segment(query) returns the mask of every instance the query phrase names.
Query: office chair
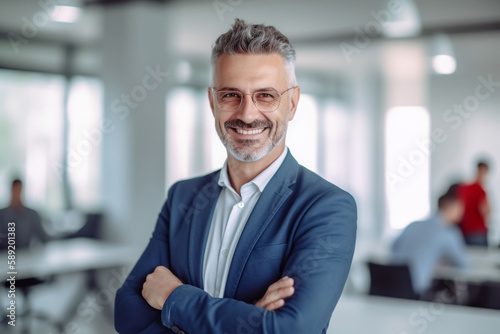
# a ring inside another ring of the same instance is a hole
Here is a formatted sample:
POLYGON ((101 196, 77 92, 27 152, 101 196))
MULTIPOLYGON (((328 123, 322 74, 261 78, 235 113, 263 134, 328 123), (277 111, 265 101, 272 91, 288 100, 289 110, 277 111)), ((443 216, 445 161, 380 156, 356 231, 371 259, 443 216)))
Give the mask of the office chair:
POLYGON ((418 294, 414 292, 411 278, 409 268, 407 265, 384 264, 369 261, 368 264, 371 280, 369 294, 379 296, 398 298, 418 300, 419 298, 418 294))
POLYGON ((487 281, 476 284, 469 284, 469 290, 473 292, 469 302, 469 306, 493 309, 500 310, 500 283, 496 282, 491 282, 487 281))
POLYGON ((103 214, 98 212, 96 213, 85 213, 85 222, 83 226, 78 230, 66 236, 65 235, 65 239, 78 238, 82 238, 101 239, 102 235, 101 230, 102 230, 103 214))

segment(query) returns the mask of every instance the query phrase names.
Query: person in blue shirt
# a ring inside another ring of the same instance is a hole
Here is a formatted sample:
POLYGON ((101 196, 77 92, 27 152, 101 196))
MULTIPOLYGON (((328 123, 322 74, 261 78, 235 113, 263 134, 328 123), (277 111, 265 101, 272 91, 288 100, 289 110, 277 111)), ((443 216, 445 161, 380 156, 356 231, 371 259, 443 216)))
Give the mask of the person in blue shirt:
POLYGON ((454 266, 461 267, 467 267, 467 262, 465 250, 465 245, 462 234, 456 225, 460 222, 463 214, 463 204, 458 196, 452 192, 448 192, 439 198, 438 203, 439 212, 426 220, 414 222, 408 226, 395 241, 392 247, 392 263, 408 264, 410 271, 413 286, 415 292, 421 295, 429 290, 431 285, 434 271, 437 265, 443 261, 454 266))

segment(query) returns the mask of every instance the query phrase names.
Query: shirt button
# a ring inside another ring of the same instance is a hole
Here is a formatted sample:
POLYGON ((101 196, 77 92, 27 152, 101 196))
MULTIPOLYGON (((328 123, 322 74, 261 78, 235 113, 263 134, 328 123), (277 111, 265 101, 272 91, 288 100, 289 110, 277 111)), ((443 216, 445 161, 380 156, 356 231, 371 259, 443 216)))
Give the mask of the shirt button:
POLYGON ((228 254, 228 253, 227 249, 223 249, 225 250, 222 250, 222 254, 225 256, 229 255, 228 254))
POLYGON ((243 208, 244 207, 244 203, 243 202, 239 202, 238 205, 239 208, 243 208))

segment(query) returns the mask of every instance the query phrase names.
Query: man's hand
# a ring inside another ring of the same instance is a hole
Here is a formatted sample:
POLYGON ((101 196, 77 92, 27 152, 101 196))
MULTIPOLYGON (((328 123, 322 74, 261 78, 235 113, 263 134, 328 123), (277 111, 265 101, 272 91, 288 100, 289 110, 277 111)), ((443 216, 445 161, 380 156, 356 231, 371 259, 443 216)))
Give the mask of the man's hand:
POLYGON ((143 285, 142 296, 148 303, 152 307, 159 310, 162 310, 164 304, 169 295, 171 294, 174 289, 183 284, 170 270, 163 266, 159 266, 155 268, 154 272, 148 275, 144 284, 143 285))
POLYGON ((295 281, 291 278, 286 276, 271 285, 267 290, 265 294, 255 305, 265 308, 269 311, 273 311, 277 309, 282 307, 285 303, 284 299, 293 295, 294 291, 295 291, 293 285, 295 281))

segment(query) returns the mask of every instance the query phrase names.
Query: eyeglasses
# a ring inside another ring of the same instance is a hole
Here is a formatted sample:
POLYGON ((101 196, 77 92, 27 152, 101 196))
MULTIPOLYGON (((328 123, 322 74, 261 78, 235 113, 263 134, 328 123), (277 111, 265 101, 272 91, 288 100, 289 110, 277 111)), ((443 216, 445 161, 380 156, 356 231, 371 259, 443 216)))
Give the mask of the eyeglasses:
POLYGON ((237 111, 243 103, 244 95, 252 95, 252 99, 257 109, 262 112, 273 112, 279 108, 281 100, 281 96, 290 90, 298 86, 293 86, 280 93, 275 89, 271 88, 271 89, 258 90, 250 94, 245 94, 237 90, 222 90, 216 91, 214 87, 211 88, 217 105, 221 110, 229 112, 237 111))

